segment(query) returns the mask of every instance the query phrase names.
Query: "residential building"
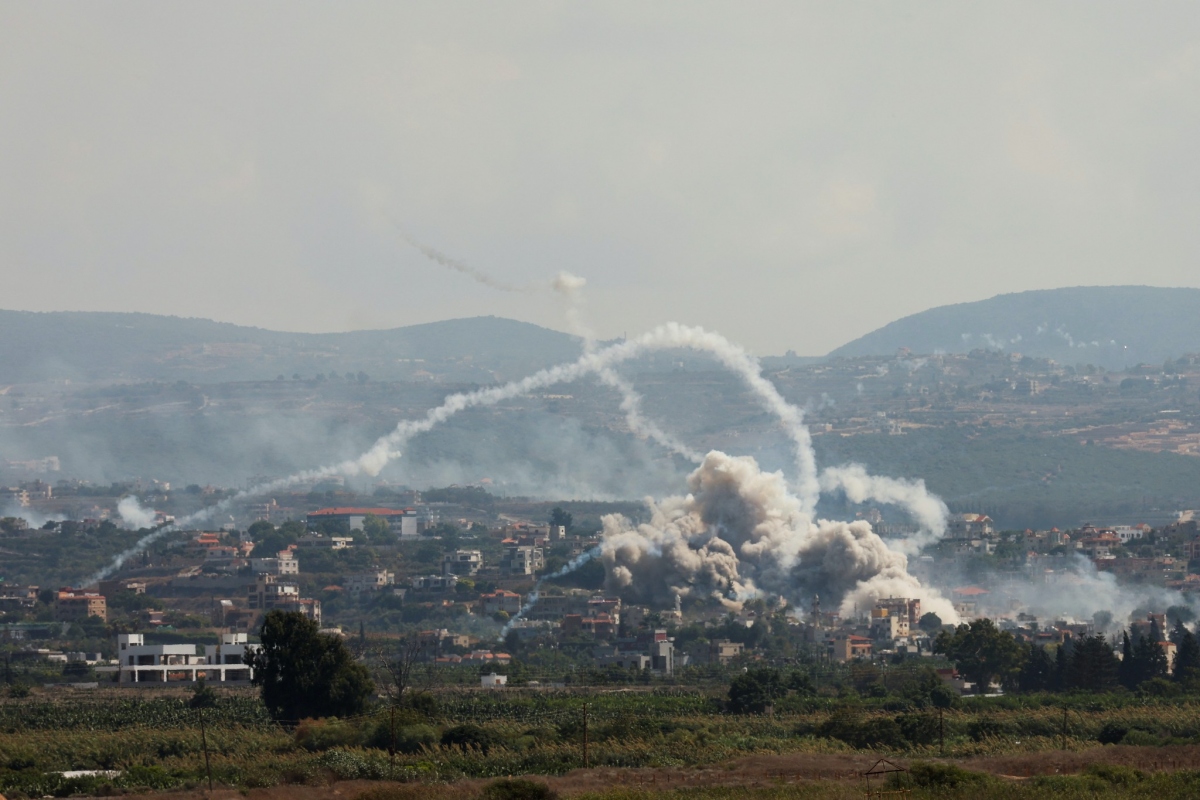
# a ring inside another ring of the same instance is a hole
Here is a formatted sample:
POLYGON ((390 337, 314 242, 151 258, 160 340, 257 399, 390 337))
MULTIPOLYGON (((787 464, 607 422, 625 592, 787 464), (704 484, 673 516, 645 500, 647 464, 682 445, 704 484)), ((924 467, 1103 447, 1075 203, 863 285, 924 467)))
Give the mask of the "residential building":
POLYGON ((952 515, 948 522, 948 539, 970 539, 990 537, 994 533, 991 518, 983 514, 966 513, 952 515))
MULTIPOLYGON (((145 683, 194 682, 200 679, 212 682, 249 682, 253 676, 253 670, 245 664, 245 656, 260 646, 248 644, 246 633, 222 634, 219 644, 205 646, 205 654, 198 654, 194 644, 171 644, 145 645, 143 634, 122 634, 117 636, 118 652, 118 666, 110 669, 118 672, 118 683, 123 684, 145 683)), ((108 670, 99 667, 98 672, 108 670)))
POLYGON ((271 610, 301 613, 319 624, 321 620, 320 601, 301 597, 296 583, 280 582, 273 575, 259 575, 254 584, 248 586, 247 605, 249 610, 264 614, 271 610))
POLYGON ((103 621, 107 621, 107 604, 105 596, 98 593, 84 590, 63 588, 58 591, 55 604, 55 619, 62 621, 79 621, 92 617, 97 617, 103 621))
POLYGON ((254 558, 250 559, 251 570, 256 574, 265 574, 278 576, 297 575, 301 572, 299 562, 295 557, 294 550, 288 549, 279 552, 273 557, 254 558))
POLYGON ((349 593, 356 594, 369 591, 376 591, 394 585, 395 581, 395 573, 376 569, 367 572, 347 575, 344 581, 344 587, 349 593))
POLYGON ((533 575, 544 567, 543 549, 539 547, 517 545, 506 547, 500 566, 503 572, 514 575, 533 575))
POLYGON ((834 660, 844 662, 860 658, 871 658, 873 647, 871 638, 845 633, 838 633, 831 639, 831 654, 834 660))
POLYGON ((744 644, 735 642, 725 639, 720 640, 714 640, 709 643, 709 662, 725 665, 742 655, 744 644))
POLYGON ((443 555, 442 570, 444 575, 454 574, 460 576, 475 576, 483 566, 482 552, 478 550, 457 550, 453 553, 448 553, 443 555))
POLYGON ((335 507, 317 510, 306 515, 306 525, 311 530, 317 530, 322 524, 331 522, 347 524, 346 530, 362 530, 364 520, 368 516, 375 516, 387 522, 390 532, 397 537, 418 535, 416 513, 413 508, 398 509, 359 507, 335 507))
POLYGON ((320 548, 337 550, 353 547, 353 537, 325 536, 318 533, 310 533, 297 539, 297 546, 303 548, 320 548))
POLYGON ((489 616, 501 611, 511 614, 519 613, 522 605, 521 595, 506 590, 500 589, 494 592, 482 594, 479 600, 481 613, 489 616))
POLYGON ((456 588, 458 580, 458 575, 449 575, 416 576, 411 579, 411 585, 414 591, 450 591, 456 588))

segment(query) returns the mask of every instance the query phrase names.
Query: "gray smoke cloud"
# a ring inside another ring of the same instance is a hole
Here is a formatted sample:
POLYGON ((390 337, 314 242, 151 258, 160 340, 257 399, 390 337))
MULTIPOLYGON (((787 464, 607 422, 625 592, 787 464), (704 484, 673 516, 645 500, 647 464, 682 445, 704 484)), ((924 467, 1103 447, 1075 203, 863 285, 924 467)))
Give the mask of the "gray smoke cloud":
POLYGON ((731 607, 739 607, 745 600, 764 595, 800 604, 816 593, 838 605, 842 614, 852 614, 856 608, 868 608, 878 598, 898 596, 921 599, 923 607, 950 623, 959 619, 951 603, 932 587, 923 585, 907 571, 907 556, 892 549, 864 521, 846 522, 813 519, 801 500, 791 493, 781 473, 763 471, 752 457, 735 457, 713 450, 688 478, 688 495, 647 502, 652 519, 636 527, 621 515, 605 516, 601 553, 611 590, 659 604, 667 604, 675 597, 712 597, 731 607))

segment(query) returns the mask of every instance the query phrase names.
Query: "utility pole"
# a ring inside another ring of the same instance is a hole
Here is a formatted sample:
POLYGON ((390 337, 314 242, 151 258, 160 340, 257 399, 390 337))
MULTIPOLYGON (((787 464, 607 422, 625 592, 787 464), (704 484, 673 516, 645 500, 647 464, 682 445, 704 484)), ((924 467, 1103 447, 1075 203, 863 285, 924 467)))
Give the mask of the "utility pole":
POLYGON ((940 707, 938 708, 939 716, 939 742, 940 754, 943 758, 945 756, 944 743, 944 708, 940 707))
POLYGON ((588 705, 585 701, 583 705, 583 747, 584 763, 585 769, 590 768, 589 751, 588 724, 588 705))
POLYGON ((197 709, 200 722, 202 737, 202 744, 204 755, 209 792, 213 791, 213 784, 206 735, 203 710, 197 709))
POLYGON ((390 745, 389 749, 390 763, 390 767, 389 776, 394 780, 394 767, 396 750, 395 731, 395 701, 393 701, 390 710, 390 745))

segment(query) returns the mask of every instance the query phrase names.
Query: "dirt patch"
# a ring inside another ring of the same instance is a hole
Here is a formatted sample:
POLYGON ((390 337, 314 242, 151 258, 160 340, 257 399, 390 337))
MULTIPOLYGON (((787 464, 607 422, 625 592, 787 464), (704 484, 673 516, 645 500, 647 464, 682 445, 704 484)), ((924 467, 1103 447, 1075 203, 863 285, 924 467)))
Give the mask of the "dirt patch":
MULTIPOLYGON (((719 786, 766 787, 830 780, 848 786, 861 784, 861 774, 879 760, 879 755, 858 753, 832 754, 795 754, 757 755, 714 766, 698 768, 609 768, 579 769, 560 776, 529 775, 525 777, 544 782, 563 797, 618 788, 657 790, 719 786)), ((1022 780, 1035 775, 1076 774, 1095 764, 1122 765, 1150 772, 1200 769, 1200 746, 1143 747, 1118 745, 1100 746, 1077 752, 1046 752, 945 760, 965 769, 989 773, 1008 780, 1022 780)), ((464 780, 449 784, 399 784, 365 781, 344 781, 325 786, 287 785, 243 792, 236 790, 170 792, 144 796, 156 800, 360 800, 373 800, 372 794, 383 800, 455 800, 474 797, 490 780, 464 780)), ((906 767, 913 759, 891 758, 892 762, 906 767)))

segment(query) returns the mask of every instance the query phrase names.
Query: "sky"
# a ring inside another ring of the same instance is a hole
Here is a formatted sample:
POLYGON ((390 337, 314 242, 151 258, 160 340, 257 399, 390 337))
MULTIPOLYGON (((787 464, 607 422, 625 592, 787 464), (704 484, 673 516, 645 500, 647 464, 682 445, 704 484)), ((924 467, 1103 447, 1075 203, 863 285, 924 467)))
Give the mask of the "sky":
POLYGON ((587 277, 587 315, 600 337, 630 335, 667 320, 710 326, 760 354, 818 355, 904 315, 1008 292, 1078 285, 1200 286, 1200 4, 1073 2, 960 3, 646 2, 37 3, 0 1, 0 309, 150 311, 302 332, 381 328, 490 313, 565 330, 564 309, 548 285, 560 269, 587 277), (405 241, 405 234, 519 291, 498 290, 431 261, 405 241))

